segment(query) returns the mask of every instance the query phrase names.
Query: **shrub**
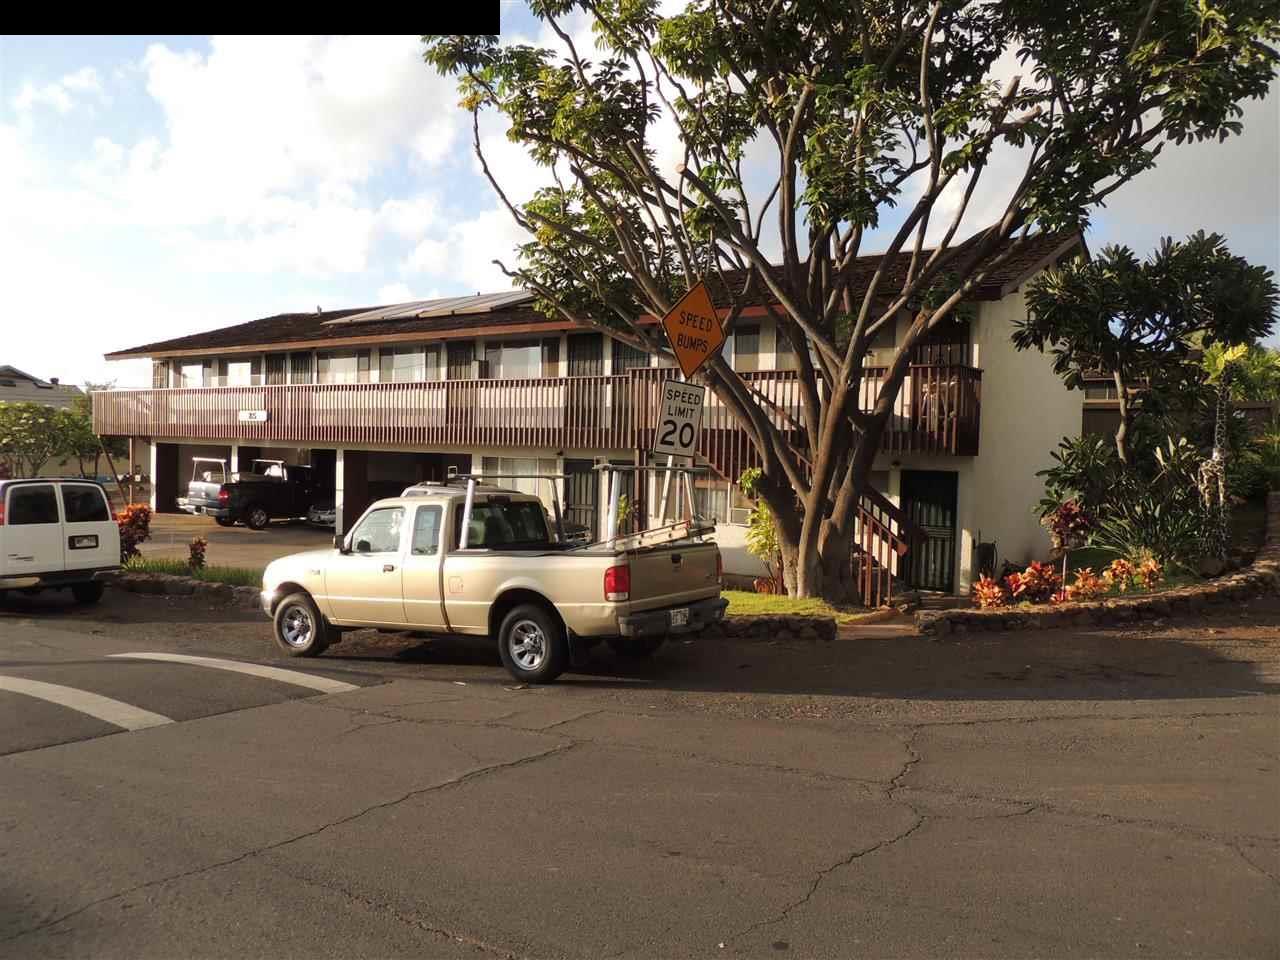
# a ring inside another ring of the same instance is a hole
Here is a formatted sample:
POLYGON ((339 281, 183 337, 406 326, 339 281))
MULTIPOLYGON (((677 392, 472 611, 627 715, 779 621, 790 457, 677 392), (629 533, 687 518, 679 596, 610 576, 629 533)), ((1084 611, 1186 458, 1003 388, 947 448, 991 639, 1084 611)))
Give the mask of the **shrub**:
POLYGON ((1097 576, 1090 567, 1079 568, 1075 573, 1075 582, 1067 590, 1069 599, 1085 601, 1096 599, 1108 592, 1109 586, 1104 577, 1097 576))
POLYGON ((1135 572, 1134 579, 1137 584, 1148 590, 1152 589, 1164 579, 1163 569, 1158 560, 1153 557, 1147 559, 1140 563, 1135 572))
POLYGON ((121 558, 122 564, 139 555, 138 545, 150 538, 151 509, 147 504, 128 504, 123 510, 116 514, 116 521, 119 529, 121 558))
POLYGON ((1090 514, 1076 498, 1064 502, 1043 516, 1041 522, 1049 530, 1055 550, 1082 545, 1092 526, 1090 514))
POLYGON ((1034 603, 1049 601, 1061 585, 1061 579, 1051 566, 1034 560, 1023 572, 1010 574, 1004 579, 1011 598, 1016 602, 1024 601, 1034 603))
POLYGON ((1122 593, 1126 592, 1133 582, 1135 571, 1134 565, 1128 559, 1116 558, 1110 565, 1103 575, 1103 580, 1109 587, 1113 587, 1122 593))
POLYGON ((986 609, 1004 606, 1007 601, 1007 595, 1005 589, 999 582, 984 574, 980 576, 978 582, 974 584, 972 591, 975 603, 982 609, 986 609))
POLYGON ((192 571, 204 569, 206 562, 206 551, 208 543, 206 539, 202 537, 194 537, 189 544, 189 553, 188 566, 192 571))

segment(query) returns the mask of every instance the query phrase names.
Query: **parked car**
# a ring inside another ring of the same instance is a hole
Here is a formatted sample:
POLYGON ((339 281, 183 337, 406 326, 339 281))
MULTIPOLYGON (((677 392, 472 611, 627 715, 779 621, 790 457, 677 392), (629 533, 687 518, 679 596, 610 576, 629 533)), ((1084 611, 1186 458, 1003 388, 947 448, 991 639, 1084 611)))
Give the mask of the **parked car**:
POLYGON ((103 595, 105 581, 120 569, 120 537, 104 488, 97 482, 78 479, 37 479, 0 481, 0 593, 8 589, 34 593, 47 589, 70 589, 77 602, 88 604, 97 602, 103 595))
POLYGON ((240 521, 255 530, 264 529, 272 519, 307 519, 315 491, 312 467, 291 465, 278 460, 254 460, 249 471, 232 474, 230 478, 219 481, 216 467, 221 461, 193 458, 193 477, 188 486, 188 497, 179 499, 179 508, 187 512, 211 516, 220 526, 231 526, 240 521))
POLYGON ((315 493, 307 517, 309 524, 332 529, 336 526, 336 509, 334 497, 330 494, 315 493))
POLYGON ((722 617, 728 602, 720 597, 721 559, 717 544, 701 539, 714 528, 688 528, 686 538, 647 546, 641 536, 583 545, 553 539, 539 498, 498 488, 474 487, 466 494, 456 486, 424 485, 407 489, 402 496, 374 502, 346 536, 335 537, 335 548, 296 554, 273 561, 263 573, 263 611, 272 618, 276 643, 291 656, 315 656, 340 639, 342 630, 366 627, 496 637, 503 665, 521 682, 550 682, 593 643, 605 638, 621 655, 644 656, 654 652, 667 636, 698 630, 722 617))

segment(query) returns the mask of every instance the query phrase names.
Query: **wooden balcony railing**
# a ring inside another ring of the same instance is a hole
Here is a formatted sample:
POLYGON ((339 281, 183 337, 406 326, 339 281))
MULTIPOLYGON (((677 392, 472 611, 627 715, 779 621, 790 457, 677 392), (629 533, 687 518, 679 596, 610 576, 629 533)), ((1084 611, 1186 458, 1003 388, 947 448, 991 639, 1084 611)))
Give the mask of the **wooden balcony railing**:
MULTIPOLYGON (((106 391, 93 394, 94 428, 100 435, 353 446, 364 444, 575 449, 648 449, 655 425, 660 381, 672 375, 671 370, 644 368, 613 376, 441 381, 402 383, 277 385, 106 391)), ((914 451, 968 455, 977 453, 980 371, 968 366, 912 366, 884 441, 887 452, 914 451)), ((756 459, 749 442, 728 409, 710 394, 703 421, 701 454, 724 475, 734 479, 756 459)), ((794 372, 777 371, 744 374, 780 430, 796 434, 801 421, 799 385, 794 372)), ((885 371, 868 368, 863 383, 866 407, 873 400, 885 371)))

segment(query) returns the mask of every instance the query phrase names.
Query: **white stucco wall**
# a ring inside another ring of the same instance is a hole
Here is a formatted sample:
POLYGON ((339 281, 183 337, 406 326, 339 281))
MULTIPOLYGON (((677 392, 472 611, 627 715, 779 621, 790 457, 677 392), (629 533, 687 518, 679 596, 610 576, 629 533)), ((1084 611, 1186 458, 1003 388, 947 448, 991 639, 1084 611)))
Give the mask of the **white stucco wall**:
POLYGON ((1080 435, 1084 391, 1068 390, 1051 368, 1051 357, 1034 350, 1018 352, 1011 341, 1012 321, 1025 315, 1025 300, 1020 290, 995 303, 983 303, 972 326, 975 349, 974 363, 983 369, 980 422, 979 453, 960 474, 959 497, 960 545, 958 591, 967 593, 974 578, 971 570, 973 547, 980 533, 983 541, 996 541, 1000 561, 1021 562, 1046 556, 1050 542, 1034 508, 1043 493, 1043 480, 1034 474, 1052 464, 1051 454, 1063 437, 1080 435))

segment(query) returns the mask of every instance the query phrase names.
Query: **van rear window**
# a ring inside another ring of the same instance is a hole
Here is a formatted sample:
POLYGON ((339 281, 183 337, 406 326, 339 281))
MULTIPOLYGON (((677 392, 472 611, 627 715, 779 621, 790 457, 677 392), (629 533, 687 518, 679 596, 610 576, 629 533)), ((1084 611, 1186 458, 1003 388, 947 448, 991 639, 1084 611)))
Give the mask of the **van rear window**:
POLYGON ((71 523, 110 521, 111 517, 102 490, 96 486, 84 485, 63 485, 62 489, 63 503, 66 522, 71 523))
POLYGON ((55 524, 59 522, 58 509, 52 484, 24 485, 13 487, 9 492, 8 507, 6 514, 6 524, 15 526, 20 525, 55 524))

